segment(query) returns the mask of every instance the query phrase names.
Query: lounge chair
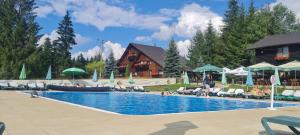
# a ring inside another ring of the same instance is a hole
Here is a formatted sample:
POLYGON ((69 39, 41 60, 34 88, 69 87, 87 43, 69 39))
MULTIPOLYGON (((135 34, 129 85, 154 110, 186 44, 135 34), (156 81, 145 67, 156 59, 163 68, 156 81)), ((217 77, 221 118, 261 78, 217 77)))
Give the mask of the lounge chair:
POLYGON ((300 135, 300 133, 296 128, 296 127, 300 127, 300 119, 299 117, 285 116, 275 116, 273 117, 265 117, 261 119, 261 122, 266 131, 266 134, 269 135, 276 135, 272 130, 268 124, 268 122, 271 123, 279 124, 287 126, 297 135, 300 135))
POLYGON ((45 84, 40 82, 36 83, 36 85, 37 89, 41 90, 45 90, 45 84))
POLYGON ((230 89, 227 91, 221 91, 217 93, 217 96, 233 96, 235 93, 235 89, 230 89))
POLYGON ((184 89, 186 88, 183 87, 181 87, 176 90, 178 94, 183 94, 184 93, 184 89))
POLYGON ((217 93, 221 91, 221 88, 211 88, 209 92, 209 95, 212 96, 217 96, 217 93))
POLYGON ((29 83, 27 84, 28 88, 28 89, 32 90, 36 90, 37 88, 37 87, 36 83, 29 83))
POLYGON ((277 100, 286 100, 287 98, 288 97, 293 96, 295 92, 294 90, 284 90, 280 95, 276 95, 275 98, 277 100))
POLYGON ((236 89, 234 92, 234 96, 237 97, 242 97, 245 92, 244 93, 244 89, 236 89))
POLYGON ((200 93, 202 89, 201 88, 197 88, 193 90, 192 89, 192 93, 196 95, 199 91, 200 93))
POLYGON ((9 88, 11 89, 18 90, 23 88, 25 87, 21 87, 18 83, 14 82, 9 82, 9 88))
POLYGON ((5 89, 9 88, 9 87, 8 83, 2 82, 0 82, 0 89, 5 89))
POLYGON ((5 124, 2 122, 0 122, 0 135, 2 135, 4 132, 5 128, 5 124))
POLYGON ((291 96, 287 97, 287 100, 294 101, 300 101, 300 90, 298 90, 294 92, 293 96, 291 96))

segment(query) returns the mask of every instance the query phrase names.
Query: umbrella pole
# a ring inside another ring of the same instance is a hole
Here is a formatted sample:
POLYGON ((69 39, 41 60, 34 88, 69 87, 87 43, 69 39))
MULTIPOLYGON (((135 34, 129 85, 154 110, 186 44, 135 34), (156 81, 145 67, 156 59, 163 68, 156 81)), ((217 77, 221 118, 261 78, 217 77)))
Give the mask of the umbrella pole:
POLYGON ((74 71, 73 74, 73 86, 75 84, 74 81, 74 71))
POLYGON ((295 80, 296 78, 296 69, 295 71, 295 80))

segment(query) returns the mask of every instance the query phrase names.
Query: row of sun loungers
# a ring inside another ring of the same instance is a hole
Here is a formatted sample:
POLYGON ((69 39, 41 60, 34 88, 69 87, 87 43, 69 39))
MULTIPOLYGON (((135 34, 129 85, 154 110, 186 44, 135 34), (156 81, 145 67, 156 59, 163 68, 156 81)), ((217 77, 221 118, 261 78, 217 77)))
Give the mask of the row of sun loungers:
POLYGON ((117 85, 114 87, 116 91, 129 92, 129 91, 140 92, 145 92, 145 90, 143 86, 138 85, 126 87, 125 85, 117 85))
POLYGON ((45 84, 43 83, 31 83, 23 84, 19 84, 15 82, 10 82, 8 83, 4 82, 0 82, 0 89, 3 90, 44 90, 45 88, 45 84))
POLYGON ((285 90, 280 94, 275 96, 275 99, 277 100, 281 100, 296 101, 300 101, 300 90, 296 91, 292 90, 285 90))
MULTIPOLYGON (((209 96, 228 97, 237 97, 242 98, 261 99, 269 99, 270 97, 270 92, 265 92, 268 91, 270 90, 263 90, 253 91, 252 93, 248 93, 243 89, 228 89, 228 91, 224 91, 220 89, 222 88, 211 88, 208 90, 208 94, 209 96)), ((276 95, 275 98, 277 100, 300 101, 300 90, 296 91, 292 90, 284 90, 281 95, 276 95)), ((186 89, 183 87, 179 87, 176 92, 179 94, 188 95, 206 96, 207 90, 207 89, 198 88, 194 89, 186 89)))

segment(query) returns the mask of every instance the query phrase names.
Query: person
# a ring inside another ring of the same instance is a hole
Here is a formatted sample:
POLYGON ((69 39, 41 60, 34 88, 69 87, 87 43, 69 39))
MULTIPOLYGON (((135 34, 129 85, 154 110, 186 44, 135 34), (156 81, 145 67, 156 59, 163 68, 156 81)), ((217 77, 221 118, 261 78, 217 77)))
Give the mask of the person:
POLYGON ((164 96, 164 92, 162 90, 161 95, 162 96, 164 96))
POLYGON ((38 94, 36 90, 32 90, 31 93, 31 98, 39 97, 38 96, 38 94))

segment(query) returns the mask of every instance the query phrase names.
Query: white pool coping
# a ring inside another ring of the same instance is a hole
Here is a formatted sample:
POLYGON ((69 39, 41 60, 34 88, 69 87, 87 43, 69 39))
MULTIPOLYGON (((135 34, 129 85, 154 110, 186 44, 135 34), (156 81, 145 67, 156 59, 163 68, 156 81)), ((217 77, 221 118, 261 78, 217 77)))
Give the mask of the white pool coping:
MULTIPOLYGON (((124 114, 111 111, 109 111, 93 107, 89 107, 84 105, 81 105, 65 101, 63 101, 51 98, 40 96, 37 97, 51 101, 55 101, 55 102, 67 104, 73 106, 79 107, 96 111, 106 113, 124 116, 154 116, 173 115, 177 115, 188 114, 201 113, 205 113, 209 112, 211 113, 227 111, 234 111, 253 110, 271 110, 267 108, 260 108, 242 109, 224 110, 213 111, 209 111, 191 112, 182 112, 174 113, 156 114, 147 114, 143 115, 139 114, 124 114)), ((295 104, 298 104, 299 106, 290 106, 278 107, 274 107, 275 109, 286 108, 300 107, 300 104, 300 103, 293 103, 285 101, 277 101, 273 103, 295 104)), ((234 100, 243 101, 242 99, 225 98, 209 97, 215 99, 230 100, 234 100)), ((192 96, 176 95, 169 95, 172 96, 186 97, 193 98, 207 98, 205 97, 196 97, 192 96)), ((269 103, 271 102, 265 101, 259 101, 251 99, 244 99, 244 101, 256 102, 262 102, 269 103)), ((151 93, 135 92, 126 92, 129 93, 134 93, 145 94, 149 94, 151 93)), ((23 91, 17 91, 26 95, 30 95, 30 94, 23 91)), ((47 92, 65 92, 63 91, 44 91, 47 92)), ((98 93, 96 92, 87 92, 90 93, 98 93)), ((126 93, 124 92, 118 92, 121 93, 126 93)), ((271 111, 275 111, 277 110, 273 110, 271 111)), ((154 93, 153 95, 155 95, 154 93)))

